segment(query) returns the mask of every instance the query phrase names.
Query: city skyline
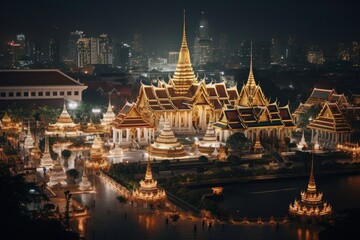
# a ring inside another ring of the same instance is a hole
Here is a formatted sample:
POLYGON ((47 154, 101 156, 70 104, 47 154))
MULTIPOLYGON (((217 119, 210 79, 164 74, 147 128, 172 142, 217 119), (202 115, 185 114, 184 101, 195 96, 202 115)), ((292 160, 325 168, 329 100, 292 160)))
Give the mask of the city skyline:
POLYGON ((3 30, 0 34, 2 44, 12 40, 16 34, 23 33, 31 40, 46 42, 54 33, 61 43, 67 40, 70 32, 81 30, 85 32, 86 36, 92 36, 107 33, 123 41, 131 41, 134 32, 139 32, 143 34, 146 48, 155 48, 172 45, 177 49, 182 21, 182 10, 186 10, 188 42, 192 45, 197 26, 201 17, 201 12, 205 11, 206 17, 209 23, 211 33, 215 38, 224 33, 230 36, 230 39, 236 43, 242 40, 269 40, 273 37, 284 37, 294 33, 300 41, 318 44, 328 44, 342 41, 347 42, 358 41, 360 34, 353 25, 360 20, 356 12, 358 3, 341 3, 337 1, 319 1, 310 4, 310 1, 287 2, 283 1, 275 3, 266 1, 246 2, 239 2, 230 1, 220 6, 218 2, 210 2, 200 1, 192 2, 188 1, 176 2, 170 5, 164 1, 159 0, 148 3, 123 2, 119 3, 107 0, 100 2, 93 0, 72 2, 68 1, 57 2, 27 1, 7 2, 2 4, 3 11, 0 25, 3 30))

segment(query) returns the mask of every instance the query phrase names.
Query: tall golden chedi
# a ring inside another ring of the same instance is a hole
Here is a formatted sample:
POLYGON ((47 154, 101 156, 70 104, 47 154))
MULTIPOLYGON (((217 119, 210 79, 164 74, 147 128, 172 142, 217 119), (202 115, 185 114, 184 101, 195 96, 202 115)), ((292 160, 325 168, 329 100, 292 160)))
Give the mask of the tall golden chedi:
POLYGON ((295 217, 299 217, 303 220, 309 220, 322 221, 326 220, 331 216, 332 212, 332 207, 327 202, 322 200, 323 195, 321 192, 317 192, 316 187, 314 175, 313 159, 312 158, 310 176, 308 186, 306 191, 301 191, 301 199, 299 202, 296 198, 293 204, 291 202, 289 205, 289 214, 295 217))
POLYGON ((135 203, 142 205, 146 207, 149 205, 155 208, 154 204, 158 205, 164 202, 166 198, 166 194, 164 190, 157 186, 157 181, 153 179, 152 171, 151 169, 150 158, 148 158, 147 168, 146 170, 145 179, 140 181, 140 187, 133 192, 132 194, 132 198, 135 203))
POLYGON ((153 143, 147 147, 147 153, 152 157, 168 158, 172 158, 185 157, 186 153, 184 148, 182 144, 178 141, 170 127, 170 123, 166 120, 164 128, 156 139, 154 143, 153 143))

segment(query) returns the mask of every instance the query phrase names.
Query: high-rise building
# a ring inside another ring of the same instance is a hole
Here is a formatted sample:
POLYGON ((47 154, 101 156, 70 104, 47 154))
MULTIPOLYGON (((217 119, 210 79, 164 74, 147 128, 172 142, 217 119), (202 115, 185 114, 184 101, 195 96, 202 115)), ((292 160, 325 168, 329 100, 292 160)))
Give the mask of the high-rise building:
POLYGON ((50 38, 49 45, 49 62, 51 67, 55 68, 59 68, 60 59, 60 55, 59 42, 54 39, 55 38, 50 38))
POLYGON ((214 49, 213 57, 214 57, 213 61, 221 64, 222 65, 227 65, 230 63, 229 44, 229 39, 227 34, 221 34, 219 40, 218 47, 214 49))
POLYGON ((213 62, 213 52, 212 39, 210 36, 209 30, 209 26, 208 22, 205 17, 205 13, 201 11, 201 20, 200 20, 195 39, 194 46, 194 66, 199 67, 205 65, 205 64, 213 62))
POLYGON ((337 56, 339 60, 346 61, 350 61, 350 53, 349 49, 344 42, 340 42, 338 45, 337 56))
POLYGON ((313 46, 308 50, 307 55, 307 59, 308 63, 314 64, 321 65, 325 62, 323 52, 318 46, 313 46))
POLYGON ((240 42, 240 45, 238 49, 234 55, 234 60, 239 62, 241 68, 249 68, 249 60, 251 53, 251 43, 249 40, 245 40, 240 42))
POLYGON ((253 43, 253 63, 256 68, 263 69, 268 69, 270 66, 271 61, 270 54, 270 42, 266 41, 256 41, 254 42, 253 43))
POLYGON ((179 52, 174 52, 172 51, 168 53, 168 61, 167 59, 168 65, 168 70, 171 71, 175 71, 176 67, 179 57, 179 52))
POLYGON ((280 42, 278 38, 272 38, 271 41, 270 55, 271 59, 271 63, 278 64, 280 64, 283 57, 282 54, 282 50, 280 42))
POLYGON ((78 67, 83 67, 89 64, 91 64, 91 51, 90 38, 79 38, 77 42, 78 51, 77 64, 78 67))
POLYGON ((121 69, 121 70, 126 71, 129 69, 129 62, 130 48, 129 44, 120 42, 122 43, 115 43, 114 46, 114 66, 121 69))
POLYGON ((16 68, 19 58, 20 60, 21 52, 21 45, 12 41, 8 43, 7 42, 6 48, 4 66, 4 68, 16 68))
POLYGON ((146 66, 147 66, 147 61, 146 61, 144 52, 143 47, 143 38, 141 34, 137 33, 136 32, 133 36, 133 41, 131 42, 130 53, 130 67, 133 68, 140 68, 146 66))
POLYGON ((98 63, 101 64, 113 64, 113 44, 112 37, 107 34, 101 34, 99 37, 99 59, 98 63))
POLYGON ((90 64, 96 64, 100 63, 99 56, 100 49, 99 46, 99 38, 90 38, 90 64))
POLYGON ((77 30, 75 31, 70 33, 67 44, 67 52, 66 63, 67 61, 69 65, 76 65, 78 62, 78 44, 77 44, 79 39, 85 37, 83 31, 79 31, 77 30))
POLYGON ((352 65, 355 67, 360 67, 360 46, 359 42, 355 41, 353 42, 352 43, 352 50, 351 57, 352 65))

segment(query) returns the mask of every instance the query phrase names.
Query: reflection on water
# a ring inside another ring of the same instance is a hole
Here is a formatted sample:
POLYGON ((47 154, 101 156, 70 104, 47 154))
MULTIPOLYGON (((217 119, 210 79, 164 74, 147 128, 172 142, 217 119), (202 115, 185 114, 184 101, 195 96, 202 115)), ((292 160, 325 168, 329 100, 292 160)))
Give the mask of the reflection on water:
MULTIPOLYGON (((308 178, 300 179, 289 179, 241 184, 224 186, 224 205, 234 210, 234 214, 256 219, 260 216, 265 222, 261 224, 252 223, 248 224, 229 224, 213 223, 211 231, 206 224, 202 231, 202 219, 191 219, 187 216, 182 214, 179 220, 173 225, 171 221, 168 226, 164 222, 169 215, 160 212, 120 203, 116 198, 117 194, 109 184, 102 182, 99 178, 90 176, 88 180, 95 181, 96 193, 85 193, 73 196, 78 201, 90 207, 91 216, 73 219, 72 227, 88 240, 95 239, 125 239, 129 240, 148 239, 161 240, 204 239, 242 239, 253 240, 257 239, 276 240, 282 239, 313 240, 318 240, 317 236, 319 228, 315 226, 300 226, 294 223, 285 223, 281 221, 278 229, 275 224, 268 224, 269 216, 282 217, 286 216, 289 203, 300 196, 300 190, 306 189, 308 178), (194 224, 197 224, 197 232, 194 234, 194 224), (92 206, 92 201, 96 199, 96 206, 92 206)), ((334 206, 335 210, 339 210, 349 207, 360 207, 360 175, 356 176, 320 177, 315 176, 318 189, 323 192, 328 202, 334 206)), ((212 189, 197 189, 193 191, 207 192, 212 189)))

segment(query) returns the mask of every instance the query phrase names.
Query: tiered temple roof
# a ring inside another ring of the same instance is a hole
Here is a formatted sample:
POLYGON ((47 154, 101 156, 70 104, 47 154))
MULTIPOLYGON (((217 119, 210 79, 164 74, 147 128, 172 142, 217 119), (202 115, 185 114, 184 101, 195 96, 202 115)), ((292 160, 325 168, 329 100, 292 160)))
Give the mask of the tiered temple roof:
POLYGON ((46 132, 48 134, 58 134, 62 135, 63 134, 72 135, 76 135, 80 129, 80 124, 75 124, 67 110, 65 102, 64 103, 63 109, 56 123, 52 124, 49 124, 47 129, 46 132))
POLYGON ((321 130, 330 131, 338 133, 343 132, 351 132, 351 128, 349 124, 339 108, 337 103, 333 103, 325 102, 324 106, 314 121, 313 121, 307 126, 308 128, 321 130))
POLYGON ((162 113, 165 111, 188 111, 193 109, 194 105, 207 105, 213 110, 220 112, 223 105, 235 104, 238 98, 238 92, 236 86, 229 88, 226 87, 225 82, 217 83, 212 83, 206 84, 204 80, 198 81, 191 66, 190 53, 187 45, 185 27, 185 16, 182 40, 177 67, 173 76, 169 76, 169 82, 167 83, 159 79, 157 86, 142 84, 140 90, 138 99, 136 105, 141 109, 145 109, 154 112, 162 113))
POLYGON ((330 205, 322 200, 323 195, 321 192, 317 192, 314 174, 313 160, 312 158, 310 176, 307 188, 307 190, 301 192, 301 200, 299 201, 295 199, 294 203, 289 205, 289 213, 294 216, 298 216, 306 218, 316 218, 327 217, 332 214, 332 209, 330 205))
POLYGON ((140 187, 133 192, 132 197, 134 200, 138 200, 150 203, 154 202, 163 201, 167 198, 166 197, 165 191, 157 186, 157 181, 153 179, 153 177, 150 163, 150 159, 148 159, 147 167, 145 177, 145 179, 140 181, 140 187))
POLYGON ((123 129, 130 128, 138 128, 140 127, 153 128, 153 127, 143 116, 138 109, 135 103, 131 103, 127 102, 118 114, 112 124, 115 128, 125 128, 123 129))
POLYGON ((222 113, 218 122, 214 123, 214 126, 221 129, 232 129, 241 130, 257 128, 278 127, 292 128, 295 127, 291 115, 290 110, 288 105, 281 107, 278 106, 276 102, 263 106, 253 106, 249 107, 241 106, 235 106, 234 108, 230 108, 224 109, 222 113))
POLYGON ((186 156, 186 153, 184 148, 182 144, 178 141, 170 127, 170 123, 166 120, 164 128, 156 139, 155 142, 148 146, 147 151, 150 156, 165 158, 171 158, 182 157, 186 156))
POLYGON ((104 143, 100 136, 98 135, 97 134, 90 149, 90 158, 86 165, 87 168, 96 169, 107 169, 110 165, 108 161, 106 159, 105 161, 104 148, 104 143))
POLYGON ((22 129, 22 124, 20 123, 13 122, 11 118, 10 117, 6 111, 3 117, 0 122, 0 131, 3 132, 11 132, 20 133, 22 129))

